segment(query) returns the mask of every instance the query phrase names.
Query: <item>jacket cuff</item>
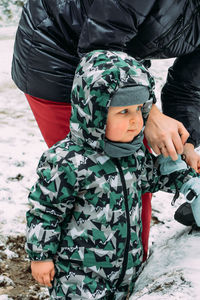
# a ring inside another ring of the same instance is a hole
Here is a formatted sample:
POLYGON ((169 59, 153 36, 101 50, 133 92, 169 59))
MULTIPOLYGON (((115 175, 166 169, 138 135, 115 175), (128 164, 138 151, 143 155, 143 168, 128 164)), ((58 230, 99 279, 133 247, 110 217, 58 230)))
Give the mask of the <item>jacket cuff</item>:
POLYGON ((38 260, 29 259, 31 260, 29 261, 40 262, 52 262, 54 260, 52 259, 48 258, 50 259, 38 260))
POLYGON ((28 255, 29 260, 34 261, 40 261, 53 260, 53 258, 51 254, 47 252, 34 252, 29 249, 26 248, 26 250, 25 248, 26 252, 28 255))

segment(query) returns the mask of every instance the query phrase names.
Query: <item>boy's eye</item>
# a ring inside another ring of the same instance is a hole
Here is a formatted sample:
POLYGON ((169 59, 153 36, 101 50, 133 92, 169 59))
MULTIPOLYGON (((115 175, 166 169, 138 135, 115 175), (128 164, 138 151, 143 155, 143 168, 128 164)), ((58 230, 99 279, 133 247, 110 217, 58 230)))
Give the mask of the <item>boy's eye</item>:
POLYGON ((128 109, 125 109, 119 112, 122 114, 126 114, 128 111, 128 109))
POLYGON ((141 105, 142 106, 138 106, 136 110, 137 111, 141 111, 143 106, 141 105))

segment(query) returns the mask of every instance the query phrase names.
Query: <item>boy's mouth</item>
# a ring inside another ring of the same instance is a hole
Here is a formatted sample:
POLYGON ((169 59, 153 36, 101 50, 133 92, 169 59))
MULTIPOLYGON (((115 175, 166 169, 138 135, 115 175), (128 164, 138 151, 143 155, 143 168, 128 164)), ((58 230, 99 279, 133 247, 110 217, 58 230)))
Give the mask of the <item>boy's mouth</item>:
POLYGON ((128 132, 135 132, 135 129, 128 129, 128 132))

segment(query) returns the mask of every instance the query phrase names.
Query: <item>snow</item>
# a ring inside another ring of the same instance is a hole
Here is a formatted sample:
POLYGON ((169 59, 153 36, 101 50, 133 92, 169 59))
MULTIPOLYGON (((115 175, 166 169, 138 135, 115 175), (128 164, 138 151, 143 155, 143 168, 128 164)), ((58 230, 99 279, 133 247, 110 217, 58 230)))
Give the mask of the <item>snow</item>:
MULTIPOLYGON (((40 156, 47 147, 43 140, 39 130, 30 110, 23 93, 18 90, 10 78, 10 73, 14 39, 16 27, 0 27, 0 130, 1 134, 0 145, 0 159, 1 163, 0 176, 0 250, 4 248, 4 252, 7 257, 13 257, 13 253, 6 245, 6 241, 9 236, 25 235, 25 215, 27 208, 27 196, 30 189, 36 178, 36 174, 35 170, 40 156)), ((161 192, 159 192, 154 195, 152 202, 153 210, 153 218, 158 221, 151 227, 150 246, 150 255, 142 273, 136 284, 135 294, 131 298, 131 300, 139 299, 142 300, 162 300, 167 299, 180 300, 198 300, 200 297, 200 286, 199 282, 200 274, 200 249, 199 244, 200 232, 193 232, 189 234, 191 228, 188 228, 176 222, 173 218, 174 213, 179 203, 174 207, 171 206, 172 195, 161 192)), ((173 59, 153 61, 151 71, 156 80, 156 94, 159 100, 160 90, 164 83, 168 67, 173 63, 173 59)), ((0 300, 5 300, 12 299, 5 293, 0 292, 0 300)), ((9 283, 10 279, 5 276, 0 276, 0 282, 3 280, 9 283)))
POLYGON ((45 144, 42 140, 42 137, 27 104, 23 94, 17 89, 10 76, 14 37, 16 29, 15 27, 11 28, 0 28, 0 63, 1 67, 0 72, 0 125, 1 130, 0 151, 1 168, 0 173, 1 179, 0 183, 1 193, 1 204, 0 208, 1 220, 0 229, 4 234, 13 232, 14 233, 19 233, 24 231, 23 214, 20 213, 26 209, 26 197, 28 190, 36 177, 34 169, 37 165, 37 161, 43 151, 47 148, 45 144), (9 31, 8 38, 4 38, 6 29, 9 31))

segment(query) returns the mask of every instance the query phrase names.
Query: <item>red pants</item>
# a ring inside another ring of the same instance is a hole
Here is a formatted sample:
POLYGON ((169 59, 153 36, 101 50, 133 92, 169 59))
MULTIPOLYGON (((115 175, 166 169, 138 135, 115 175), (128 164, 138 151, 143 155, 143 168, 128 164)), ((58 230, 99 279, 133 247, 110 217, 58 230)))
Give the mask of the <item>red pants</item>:
MULTIPOLYGON (((71 105, 66 103, 49 101, 30 96, 26 94, 27 99, 41 132, 48 147, 50 147, 54 144, 60 140, 64 139, 69 132, 70 131, 69 127, 69 123, 71 112, 71 105)), ((142 222, 143 226, 142 235, 142 240, 144 251, 144 260, 146 259, 148 250, 148 243, 150 227, 151 217, 151 200, 152 196, 150 193, 146 193, 146 194, 142 196, 142 222)), ((143 142, 148 148, 146 141, 143 142)))

